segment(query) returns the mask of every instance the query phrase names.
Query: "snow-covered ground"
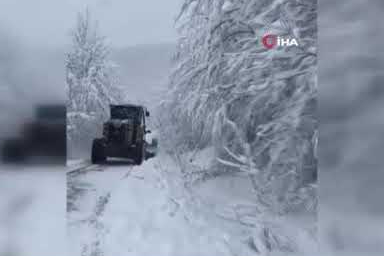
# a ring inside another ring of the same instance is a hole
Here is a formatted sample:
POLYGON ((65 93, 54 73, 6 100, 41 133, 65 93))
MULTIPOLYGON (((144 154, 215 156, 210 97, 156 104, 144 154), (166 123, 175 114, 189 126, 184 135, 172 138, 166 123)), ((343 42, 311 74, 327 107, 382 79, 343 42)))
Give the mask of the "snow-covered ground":
POLYGON ((36 166, 32 167, 20 166, 8 166, 0 165, 0 256, 67 256, 66 249, 66 226, 64 221, 65 215, 65 179, 64 168, 48 166, 36 166))
MULTIPOLYGON (((112 162, 104 166, 92 165, 80 172, 72 172, 67 174, 68 185, 67 202, 67 215, 69 254, 75 256, 93 256, 98 255, 109 256, 150 255, 167 256, 256 255, 268 255, 263 253, 264 248, 257 233, 258 220, 245 217, 240 224, 234 213, 233 208, 238 208, 246 214, 247 209, 241 209, 241 201, 245 205, 250 204, 251 198, 247 199, 247 189, 244 185, 243 178, 233 179, 224 178, 205 182, 204 185, 194 187, 193 192, 184 187, 176 165, 169 156, 160 155, 145 162, 140 166, 134 166, 122 161, 112 162), (255 248, 259 249, 260 254, 256 254, 255 248)), ((295 236, 291 240, 308 239, 299 232, 293 232, 295 227, 291 225, 288 230, 295 236)), ((281 231, 282 235, 279 239, 283 238, 288 229, 284 227, 281 231)), ((313 240, 309 244, 305 241, 309 247, 308 251, 314 249, 313 240)), ((199 158, 198 164, 204 165, 204 159, 199 158)), ((291 242, 280 240, 281 244, 291 242)))
POLYGON ((105 166, 94 166, 84 173, 68 175, 68 227, 70 255, 109 255, 114 256, 145 255, 172 256, 177 255, 181 256, 186 255, 230 255, 230 253, 214 235, 202 226, 193 225, 178 199, 170 197, 167 182, 162 178, 158 157, 147 161, 142 166, 132 166, 126 163, 120 162, 105 166))

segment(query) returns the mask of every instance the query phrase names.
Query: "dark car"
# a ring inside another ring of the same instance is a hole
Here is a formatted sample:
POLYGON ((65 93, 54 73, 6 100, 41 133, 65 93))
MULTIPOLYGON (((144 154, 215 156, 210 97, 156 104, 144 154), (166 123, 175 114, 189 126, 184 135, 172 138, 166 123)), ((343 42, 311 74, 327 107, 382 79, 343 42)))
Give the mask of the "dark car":
POLYGON ((63 105, 40 105, 35 108, 35 115, 33 120, 23 124, 21 135, 18 137, 6 139, 3 143, 2 148, 2 162, 9 163, 25 162, 32 157, 47 157, 52 160, 57 161, 64 164, 66 160, 66 107, 63 105))
POLYGON ((127 104, 125 105, 110 105, 110 119, 103 124, 103 137, 101 138, 94 139, 92 147, 92 152, 91 157, 92 163, 101 163, 106 161, 108 157, 128 158, 133 160, 136 164, 140 165, 144 160, 146 156, 146 146, 145 135, 151 131, 146 130, 146 118, 150 115, 148 111, 145 107, 136 105, 127 104))

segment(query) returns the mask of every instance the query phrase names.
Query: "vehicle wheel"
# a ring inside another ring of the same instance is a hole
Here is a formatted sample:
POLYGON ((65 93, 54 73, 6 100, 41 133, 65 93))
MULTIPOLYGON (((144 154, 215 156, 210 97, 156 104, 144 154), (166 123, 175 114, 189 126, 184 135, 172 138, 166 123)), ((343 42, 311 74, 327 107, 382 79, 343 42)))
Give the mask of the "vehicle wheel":
POLYGON ((139 144, 136 150, 135 157, 134 156, 134 161, 136 165, 141 165, 144 160, 145 154, 145 143, 143 142, 139 144))
POLYGON ((22 144, 19 140, 11 139, 13 140, 9 140, 5 141, 2 150, 2 159, 3 163, 20 163, 24 161, 26 155, 24 151, 25 151, 22 144))
POLYGON ((95 139, 93 140, 92 149, 91 160, 93 164, 98 164, 102 163, 106 161, 105 146, 102 139, 95 139))

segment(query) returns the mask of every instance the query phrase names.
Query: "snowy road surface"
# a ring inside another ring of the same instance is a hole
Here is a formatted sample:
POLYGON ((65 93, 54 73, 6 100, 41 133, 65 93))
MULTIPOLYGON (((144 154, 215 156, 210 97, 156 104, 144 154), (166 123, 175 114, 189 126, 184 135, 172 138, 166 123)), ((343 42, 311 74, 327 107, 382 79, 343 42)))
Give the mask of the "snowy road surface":
POLYGON ((180 208, 179 204, 168 197, 166 186, 162 180, 158 165, 157 158, 145 162, 140 166, 134 166, 121 162, 116 162, 105 166, 91 165, 85 168, 81 166, 77 171, 67 172, 67 214, 70 255, 77 256, 123 256, 136 255, 179 256, 188 255, 192 256, 199 255, 229 255, 229 251, 220 242, 207 232, 191 224, 187 217, 180 208))
MULTIPOLYGON (((78 256, 134 256, 145 255, 168 256, 201 256, 270 255, 264 242, 266 230, 258 227, 260 222, 252 216, 249 206, 252 200, 249 190, 252 184, 247 177, 241 176, 222 177, 206 181, 193 187, 193 192, 188 192, 179 176, 180 172, 169 157, 160 155, 147 161, 140 166, 135 166, 128 163, 119 161, 100 166, 77 162, 78 168, 67 172, 67 222, 69 255, 78 256)), ((308 237, 293 223, 271 229, 274 234, 272 243, 286 251, 295 250, 292 241, 302 240, 306 245, 305 251, 313 249, 313 241, 307 242, 308 237)), ((204 163, 198 163, 200 167, 204 163)))

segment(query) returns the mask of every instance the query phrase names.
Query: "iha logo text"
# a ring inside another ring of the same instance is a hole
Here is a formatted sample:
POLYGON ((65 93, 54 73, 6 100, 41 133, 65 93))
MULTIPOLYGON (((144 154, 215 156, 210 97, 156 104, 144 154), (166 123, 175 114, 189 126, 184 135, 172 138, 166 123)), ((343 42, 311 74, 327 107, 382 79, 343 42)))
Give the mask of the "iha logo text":
POLYGON ((294 38, 288 37, 284 37, 278 36, 274 34, 267 34, 262 37, 262 43, 264 47, 268 49, 272 49, 278 47, 290 47, 294 46, 298 47, 299 45, 298 40, 294 38))

